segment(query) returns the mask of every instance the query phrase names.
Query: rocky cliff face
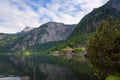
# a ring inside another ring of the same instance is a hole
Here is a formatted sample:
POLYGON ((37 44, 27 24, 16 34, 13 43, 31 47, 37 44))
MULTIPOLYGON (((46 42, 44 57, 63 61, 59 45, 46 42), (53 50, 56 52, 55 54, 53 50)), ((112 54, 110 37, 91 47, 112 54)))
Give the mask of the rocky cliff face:
POLYGON ((62 23, 51 22, 47 22, 49 23, 44 24, 38 28, 32 30, 25 34, 24 36, 20 37, 14 46, 11 50, 19 49, 23 49, 23 50, 27 47, 34 46, 32 45, 43 43, 55 41, 59 41, 64 40, 70 35, 75 28, 75 25, 66 25, 62 23))
POLYGON ((54 23, 50 22, 45 25, 46 27, 46 33, 41 37, 40 42, 43 43, 51 41, 57 41, 64 40, 71 34, 75 27, 75 25, 66 25, 62 23, 54 23))
POLYGON ((30 31, 34 29, 35 28, 31 27, 28 26, 24 28, 20 33, 25 33, 30 31))

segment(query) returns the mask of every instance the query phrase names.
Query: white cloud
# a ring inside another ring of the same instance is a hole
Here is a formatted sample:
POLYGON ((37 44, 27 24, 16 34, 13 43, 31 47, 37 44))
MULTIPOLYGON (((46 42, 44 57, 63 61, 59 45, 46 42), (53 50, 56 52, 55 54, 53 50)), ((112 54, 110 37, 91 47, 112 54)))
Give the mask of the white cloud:
POLYGON ((0 0, 0 5, 3 7, 0 7, 0 32, 11 33, 19 32, 21 30, 25 27, 28 26, 35 27, 39 27, 40 25, 49 21, 61 22, 67 24, 77 24, 82 18, 84 16, 89 13, 89 12, 93 10, 93 8, 96 8, 106 3, 109 0, 51 0, 51 2, 49 3, 42 3, 46 1, 42 0, 38 0, 40 1, 36 2, 33 0, 0 0), (36 10, 32 9, 35 8, 36 8, 36 10))
MULTIPOLYGON (((18 5, 15 5, 10 2, 10 0, 8 1, 0 1, 0 5, 3 7, 0 7, 0 16, 1 14, 0 19, 3 21, 0 21, 0 32, 5 32, 12 33, 17 32, 21 30, 26 26, 34 26, 32 27, 36 26, 36 27, 40 25, 39 20, 39 16, 36 12, 31 9, 31 7, 30 7, 26 4, 23 3, 25 2, 18 2, 20 3, 20 7, 21 5, 25 10, 23 11, 18 8, 18 5), (6 27, 6 31, 4 30, 2 30, 3 27, 5 29, 6 27)), ((18 3, 17 1, 16 3, 18 3)))

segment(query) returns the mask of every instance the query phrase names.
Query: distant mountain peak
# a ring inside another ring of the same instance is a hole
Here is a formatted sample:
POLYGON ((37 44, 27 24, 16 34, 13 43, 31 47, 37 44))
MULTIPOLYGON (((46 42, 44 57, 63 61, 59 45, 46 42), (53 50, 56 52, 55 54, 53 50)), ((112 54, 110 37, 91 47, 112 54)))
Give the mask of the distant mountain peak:
MULTIPOLYGON (((47 22, 45 25, 55 25, 59 27, 64 25, 73 25, 76 26, 76 24, 65 24, 61 22, 47 22)), ((44 24, 43 25, 44 25, 44 24)))
POLYGON ((24 28, 21 32, 25 33, 30 31, 34 29, 33 27, 28 26, 24 28))
POLYGON ((45 24, 52 24, 50 23, 57 24, 62 24, 64 23, 56 22, 48 22, 45 24))
POLYGON ((21 40, 20 40, 17 42, 15 44, 11 49, 12 50, 21 49, 23 50, 27 48, 28 47, 30 47, 36 45, 45 43, 50 42, 62 41, 68 38, 74 29, 75 29, 76 25, 72 25, 72 24, 70 25, 61 23, 53 22, 50 22, 46 23, 42 25, 37 28, 33 29, 35 28, 28 27, 24 28, 22 32, 19 32, 23 34, 26 32, 29 32, 23 36, 22 36, 21 40))
POLYGON ((64 23, 54 22, 47 22, 46 25, 64 25, 64 23))

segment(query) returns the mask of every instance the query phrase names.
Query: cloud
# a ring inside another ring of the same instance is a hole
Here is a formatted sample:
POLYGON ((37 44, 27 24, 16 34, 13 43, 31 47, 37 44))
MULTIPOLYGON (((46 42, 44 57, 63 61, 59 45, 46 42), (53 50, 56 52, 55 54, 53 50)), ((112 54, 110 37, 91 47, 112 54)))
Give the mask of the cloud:
POLYGON ((0 7, 0 32, 9 33, 14 33, 18 32, 24 28, 24 27, 28 26, 35 27, 39 27, 40 25, 45 23, 49 21, 59 22, 67 24, 77 24, 82 18, 83 17, 95 8, 96 8, 106 3, 109 0, 0 0, 0 5, 3 7, 0 7))

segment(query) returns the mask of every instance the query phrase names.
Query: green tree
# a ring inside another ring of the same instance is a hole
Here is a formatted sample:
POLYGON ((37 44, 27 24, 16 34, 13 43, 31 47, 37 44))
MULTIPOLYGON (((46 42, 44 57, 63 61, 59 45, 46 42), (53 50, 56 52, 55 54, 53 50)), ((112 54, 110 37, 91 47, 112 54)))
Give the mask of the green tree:
POLYGON ((87 46, 88 50, 87 48, 88 53, 87 55, 90 60, 91 64, 92 62, 94 73, 98 78, 100 80, 105 80, 106 77, 110 75, 119 74, 120 74, 120 21, 118 19, 110 18, 105 20, 97 27, 97 28, 95 33, 90 37, 88 41, 87 46))
POLYGON ((73 50, 74 53, 83 52, 84 52, 83 48, 76 48, 76 46, 73 50))

